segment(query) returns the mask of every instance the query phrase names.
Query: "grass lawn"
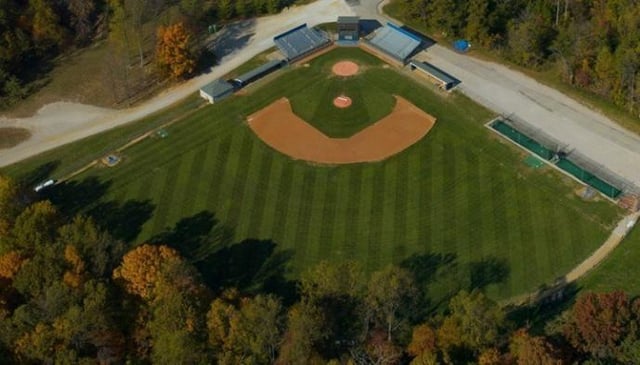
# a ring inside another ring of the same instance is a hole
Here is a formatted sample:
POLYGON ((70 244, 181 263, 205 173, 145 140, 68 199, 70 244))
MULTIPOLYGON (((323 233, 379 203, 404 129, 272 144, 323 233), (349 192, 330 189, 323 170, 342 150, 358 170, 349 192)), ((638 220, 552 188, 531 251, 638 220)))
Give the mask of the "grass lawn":
POLYGON ((635 274, 640 257, 640 228, 635 227, 614 252, 589 274, 579 281, 579 285, 584 289, 599 292, 615 290, 623 290, 633 296, 640 295, 640 277, 635 274))
MULTIPOLYGON (((258 270, 257 276, 274 270, 274 266, 286 265, 292 276, 321 260, 359 260, 369 272, 393 262, 413 268, 433 299, 462 288, 484 287, 492 298, 501 299, 528 291, 569 271, 604 241, 620 212, 607 202, 583 202, 573 193, 574 183, 548 169, 530 170, 514 147, 502 141, 482 126, 493 114, 457 93, 444 97, 392 69, 379 68, 365 76, 367 81, 386 93, 400 95, 439 119, 436 125, 426 137, 402 153, 380 163, 333 166, 317 166, 293 160, 270 149, 253 134, 246 124, 245 117, 283 96, 293 98, 303 91, 320 100, 327 91, 306 81, 338 56, 359 60, 370 57, 358 49, 348 48, 326 54, 312 61, 309 67, 294 67, 281 71, 281 75, 241 96, 199 110, 168 129, 168 138, 149 138, 125 151, 122 162, 114 168, 97 167, 52 191, 50 197, 67 212, 90 211, 98 221, 110 227, 116 236, 141 242, 151 239, 171 240, 197 264, 228 239, 239 244, 230 247, 248 247, 248 258, 238 270, 258 270), (255 263, 265 244, 276 248, 262 264, 255 263), (208 233, 208 239, 194 239, 208 233)), ((39 165, 32 161, 11 167, 11 175, 27 174, 39 165)), ((89 140, 75 144, 76 149, 90 150, 89 140)), ((224 268, 240 261, 222 262, 224 268)))

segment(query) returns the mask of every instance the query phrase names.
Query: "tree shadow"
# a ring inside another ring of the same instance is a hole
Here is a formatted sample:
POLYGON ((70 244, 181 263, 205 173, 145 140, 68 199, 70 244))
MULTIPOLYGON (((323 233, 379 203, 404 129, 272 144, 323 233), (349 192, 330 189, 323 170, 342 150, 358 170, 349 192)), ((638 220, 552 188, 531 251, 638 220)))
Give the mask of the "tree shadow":
POLYGON ((141 231, 142 227, 152 216, 155 206, 148 200, 143 201, 137 200, 129 200, 123 203, 114 201, 100 203, 88 211, 88 215, 92 217, 98 225, 109 231, 112 237, 126 242, 130 242, 136 239, 141 231))
POLYGON ((93 176, 80 181, 66 181, 50 187, 42 191, 41 196, 45 199, 50 200, 58 209, 62 213, 70 217, 74 216, 92 206, 102 198, 111 184, 111 181, 103 182, 93 176))
POLYGON ((256 26, 255 19, 247 19, 238 21, 225 25, 211 40, 206 43, 204 48, 215 55, 216 64, 220 64, 223 58, 243 48, 248 44, 250 39, 255 36, 256 26))
POLYGON ((562 313, 572 307, 581 288, 574 283, 567 283, 562 280, 558 280, 553 286, 542 286, 522 304, 517 304, 506 307, 507 317, 517 327, 526 327, 530 329, 531 333, 538 335, 544 333, 545 326, 562 313))
POLYGON ((38 184, 42 182, 51 178, 51 174, 58 168, 60 164, 59 159, 54 161, 50 161, 40 165, 34 169, 19 177, 18 182, 23 186, 29 188, 33 188, 38 184))
POLYGON ((452 253, 428 253, 424 254, 415 254, 400 262, 401 267, 411 272, 421 293, 416 308, 420 308, 419 313, 415 313, 415 318, 424 318, 428 316, 448 302, 448 300, 460 290, 460 288, 453 290, 450 284, 460 281, 456 278, 458 270, 457 255, 452 253))
POLYGON ((504 259, 492 257, 488 257, 481 260, 469 263, 470 287, 471 290, 476 289, 483 289, 492 284, 499 284, 505 282, 508 278, 510 274, 510 268, 506 260, 504 259))
POLYGON ((285 303, 292 303, 297 298, 295 283, 287 279, 289 264, 293 256, 293 252, 289 250, 277 250, 277 244, 270 240, 247 239, 237 243, 233 242, 234 231, 225 226, 210 211, 203 211, 192 216, 180 220, 173 229, 154 236, 149 242, 157 244, 165 244, 176 249, 196 267, 202 276, 204 282, 214 291, 220 291, 226 288, 234 287, 242 291, 254 294, 261 293, 272 293, 281 297, 285 303))

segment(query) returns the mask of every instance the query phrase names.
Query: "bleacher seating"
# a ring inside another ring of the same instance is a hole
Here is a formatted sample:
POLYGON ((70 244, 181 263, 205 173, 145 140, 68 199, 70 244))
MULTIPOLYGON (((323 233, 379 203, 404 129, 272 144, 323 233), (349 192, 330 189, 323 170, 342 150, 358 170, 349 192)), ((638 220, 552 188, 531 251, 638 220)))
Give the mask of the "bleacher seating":
POLYGON ((274 41, 276 45, 289 61, 297 59, 312 52, 313 51, 324 47, 330 43, 329 37, 321 31, 308 28, 305 24, 275 37, 274 41))
POLYGON ((399 60, 405 62, 410 55, 420 46, 421 40, 404 30, 388 22, 387 26, 378 29, 373 36, 368 40, 370 44, 399 60))

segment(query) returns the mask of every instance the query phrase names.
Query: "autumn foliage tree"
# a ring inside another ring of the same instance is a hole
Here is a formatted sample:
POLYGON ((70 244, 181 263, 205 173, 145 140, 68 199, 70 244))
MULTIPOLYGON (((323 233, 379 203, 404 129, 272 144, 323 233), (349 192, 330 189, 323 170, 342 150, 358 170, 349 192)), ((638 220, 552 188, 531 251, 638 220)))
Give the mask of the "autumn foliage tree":
POLYGON ((160 27, 157 34, 156 61, 160 69, 169 76, 174 79, 180 79, 194 72, 196 64, 196 59, 192 51, 192 36, 182 22, 165 27, 160 27))
POLYGON ((137 295, 145 299, 151 299, 154 294, 154 291, 162 275, 162 271, 167 269, 182 262, 182 258, 177 251, 166 246, 159 246, 144 244, 128 252, 123 258, 121 265, 114 270, 113 277, 117 280, 122 280, 127 291, 132 294, 137 295))

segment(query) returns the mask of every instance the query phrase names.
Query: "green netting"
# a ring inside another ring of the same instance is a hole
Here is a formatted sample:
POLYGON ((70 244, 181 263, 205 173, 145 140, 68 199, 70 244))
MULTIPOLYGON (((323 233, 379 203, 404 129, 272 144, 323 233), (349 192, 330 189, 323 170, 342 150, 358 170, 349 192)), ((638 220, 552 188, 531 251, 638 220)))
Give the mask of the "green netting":
POLYGON ((528 166, 534 169, 537 169, 543 166, 544 166, 544 162, 540 159, 534 155, 528 155, 524 160, 523 162, 528 166))
POLYGON ((554 151, 548 149, 536 141, 515 129, 510 126, 502 121, 498 120, 491 124, 491 127, 505 136, 522 146, 539 156, 546 160, 550 160, 554 155, 554 151))
POLYGON ((559 168, 574 176, 583 182, 596 189, 610 198, 616 198, 621 194, 621 190, 602 180, 596 176, 583 169, 574 163, 566 159, 561 159, 556 164, 559 168))

